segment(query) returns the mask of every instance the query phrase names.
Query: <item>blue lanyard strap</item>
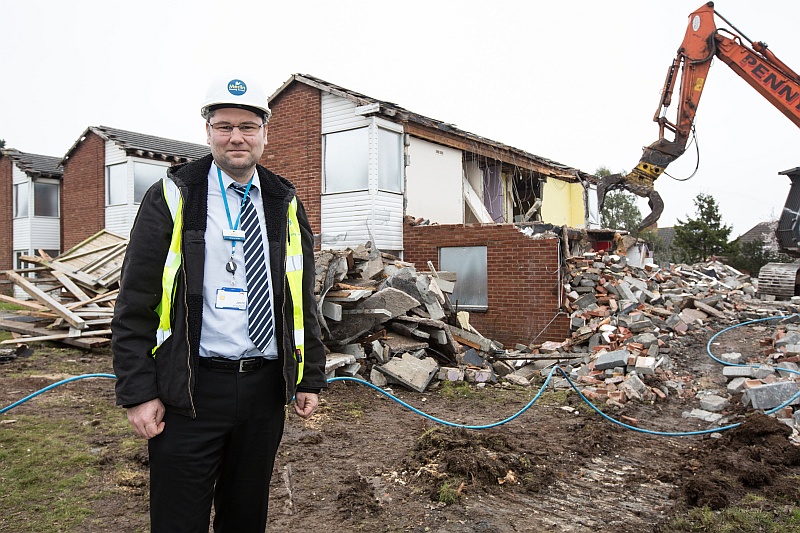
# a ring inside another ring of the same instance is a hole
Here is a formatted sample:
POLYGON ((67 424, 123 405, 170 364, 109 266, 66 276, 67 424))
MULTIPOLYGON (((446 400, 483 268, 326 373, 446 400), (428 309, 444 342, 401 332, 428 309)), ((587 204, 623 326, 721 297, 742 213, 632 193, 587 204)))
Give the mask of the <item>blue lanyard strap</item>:
MULTIPOLYGON (((241 201, 240 209, 234 226, 232 221, 225 188, 223 183, 221 170, 217 166, 217 171, 220 189, 228 220, 229 228, 233 230, 238 230, 242 211, 249 196, 250 189, 254 180, 251 178, 248 183, 244 194, 241 201)), ((235 252, 236 241, 232 240, 232 252, 231 256, 232 258, 235 252)))

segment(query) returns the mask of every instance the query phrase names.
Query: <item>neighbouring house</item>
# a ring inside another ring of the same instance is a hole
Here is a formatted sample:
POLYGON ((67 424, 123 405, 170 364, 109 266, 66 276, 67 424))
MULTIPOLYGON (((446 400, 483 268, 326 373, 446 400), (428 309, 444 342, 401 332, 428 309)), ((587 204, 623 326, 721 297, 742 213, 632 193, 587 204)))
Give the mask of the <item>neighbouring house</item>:
POLYGON ((760 222, 737 238, 739 245, 756 241, 762 241, 765 251, 776 253, 780 252, 776 235, 776 231, 778 227, 778 221, 760 222))
POLYGON ((23 152, 13 149, 0 150, 0 194, 9 200, 0 204, 0 270, 6 270, 24 268, 19 259, 22 255, 30 255, 42 250, 52 256, 57 256, 62 248, 60 227, 62 171, 59 167, 60 158, 23 152))
MULTIPOLYGON (((503 342, 564 339, 570 319, 563 311, 560 275, 562 234, 586 241, 588 229, 598 227, 595 178, 577 169, 462 130, 454 126, 304 74, 293 74, 269 99, 274 114, 269 127, 269 140, 261 163, 294 182, 323 248, 351 248, 368 241, 424 268, 429 260, 437 269, 457 271, 458 308, 472 311, 471 323, 485 335, 503 342)), ((609 241, 614 233, 605 231, 597 238, 609 241)))
POLYGON ((66 250, 103 229, 127 238, 129 234, 142 197, 151 184, 160 179, 170 166, 198 159, 210 153, 209 146, 180 141, 103 126, 89 126, 61 159, 63 170, 62 248, 66 250))

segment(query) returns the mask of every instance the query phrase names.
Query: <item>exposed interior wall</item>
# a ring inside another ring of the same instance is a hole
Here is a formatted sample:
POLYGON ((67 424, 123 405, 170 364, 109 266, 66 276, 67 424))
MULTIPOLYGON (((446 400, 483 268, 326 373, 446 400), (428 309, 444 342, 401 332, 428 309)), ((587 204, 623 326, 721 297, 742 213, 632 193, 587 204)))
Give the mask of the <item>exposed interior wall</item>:
POLYGON ((571 183, 557 179, 550 178, 544 183, 543 200, 541 211, 543 221, 557 225, 566 225, 570 227, 581 228, 585 226, 584 189, 582 185, 578 182, 571 183))
POLYGON ((426 262, 430 260, 439 269, 439 246, 487 246, 488 309, 484 312, 470 312, 470 323, 483 335, 511 346, 517 343, 540 343, 546 340, 561 341, 568 336, 569 320, 567 315, 559 312, 559 240, 555 238, 539 239, 524 236, 514 224, 404 226, 405 259, 417 265, 420 270, 427 270, 426 262))
POLYGON ((62 251, 68 250, 105 227, 105 141, 90 130, 84 140, 80 142, 64 165, 62 184, 62 221, 61 232, 62 251))
POLYGON ((273 114, 269 123, 268 142, 260 163, 293 183, 297 190, 297 194, 304 206, 314 233, 318 234, 321 230, 320 206, 322 179, 321 93, 318 89, 299 83, 294 83, 278 95, 270 104, 273 114))
MULTIPOLYGON (((464 208, 462 179, 464 174, 461 151, 441 145, 411 137, 408 151, 410 158, 410 165, 406 167, 406 214, 415 218, 425 218, 440 224, 462 223, 464 219, 464 208)), ((476 168, 479 180, 481 172, 476 168)))

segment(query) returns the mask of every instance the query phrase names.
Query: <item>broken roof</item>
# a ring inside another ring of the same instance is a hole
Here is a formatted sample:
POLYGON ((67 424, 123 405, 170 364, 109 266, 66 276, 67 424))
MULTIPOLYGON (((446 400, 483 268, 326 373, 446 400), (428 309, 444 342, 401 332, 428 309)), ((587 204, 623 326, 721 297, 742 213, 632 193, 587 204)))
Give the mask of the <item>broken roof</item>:
POLYGON ((40 177, 61 178, 63 171, 59 166, 61 159, 57 157, 34 154, 22 152, 15 149, 2 150, 2 154, 11 158, 20 170, 33 177, 40 177))
POLYGON ((376 99, 306 74, 294 74, 268 98, 271 102, 293 83, 298 82, 314 87, 322 91, 341 97, 354 103, 358 106, 372 106, 371 113, 381 114, 396 121, 414 123, 458 137, 462 138, 474 144, 478 143, 490 148, 495 156, 508 155, 508 159, 518 162, 517 158, 526 159, 548 170, 547 174, 564 179, 581 180, 594 179, 594 176, 580 170, 505 144, 459 129, 455 125, 427 117, 410 111, 391 102, 376 99))
POLYGON ((169 160, 179 163, 195 160, 210 154, 210 150, 208 146, 160 137, 103 126, 89 126, 67 152, 61 161, 62 165, 66 162, 77 147, 85 138, 90 131, 104 139, 112 141, 130 156, 136 156, 154 159, 169 160))

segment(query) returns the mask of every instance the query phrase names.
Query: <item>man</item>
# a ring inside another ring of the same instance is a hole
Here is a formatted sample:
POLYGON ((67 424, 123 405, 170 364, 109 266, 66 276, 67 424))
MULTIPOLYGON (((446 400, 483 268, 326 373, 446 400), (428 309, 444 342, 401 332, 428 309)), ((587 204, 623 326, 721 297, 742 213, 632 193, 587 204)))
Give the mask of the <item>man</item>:
POLYGON ((265 92, 252 80, 224 78, 212 83, 202 109, 211 156, 170 169, 169 176, 151 187, 143 199, 133 227, 123 267, 112 326, 112 342, 118 404, 124 406, 135 433, 149 441, 151 527, 153 532, 207 532, 213 499, 215 533, 265 531, 269 484, 277 449, 282 436, 286 404, 294 400, 295 413, 306 419, 316 410, 319 391, 327 386, 324 373, 325 356, 315 309, 313 233, 292 184, 258 164, 266 143, 270 113, 265 92))

